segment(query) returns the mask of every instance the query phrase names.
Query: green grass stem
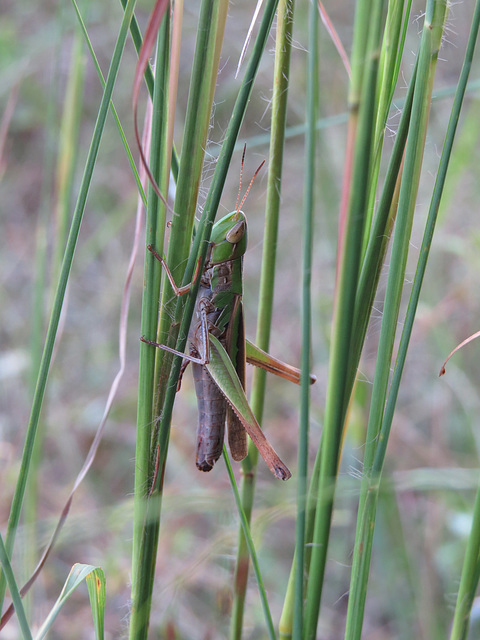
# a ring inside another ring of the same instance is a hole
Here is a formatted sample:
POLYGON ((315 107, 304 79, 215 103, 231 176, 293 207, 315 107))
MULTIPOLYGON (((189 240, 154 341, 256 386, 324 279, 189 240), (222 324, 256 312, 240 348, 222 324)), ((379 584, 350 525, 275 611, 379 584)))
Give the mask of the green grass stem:
MULTIPOLYGON (((164 352, 141 343, 137 443, 137 457, 136 488, 136 508, 133 558, 137 577, 132 586, 133 607, 130 630, 130 638, 147 637, 159 528, 164 469, 168 445, 170 421, 158 421, 165 395, 172 357, 165 357, 164 352), (155 487, 147 490, 156 479, 155 487), (154 468, 158 471, 155 479, 154 468)), ((174 255, 176 264, 184 266, 184 261, 179 252, 190 243, 205 145, 197 138, 202 129, 206 137, 210 115, 212 86, 218 70, 217 36, 219 29, 223 32, 224 11, 219 3, 204 2, 201 10, 194 67, 192 73, 186 129, 182 150, 174 209, 183 215, 173 217, 168 256, 174 255)), ((159 61, 163 74, 155 82, 156 87, 163 87, 158 96, 160 106, 153 119, 153 124, 162 140, 152 138, 152 148, 162 147, 166 154, 162 159, 158 156, 156 170, 163 172, 161 183, 166 194, 168 186, 169 171, 168 118, 174 117, 165 110, 168 106, 167 88, 168 78, 167 67, 169 46, 159 49, 159 61)), ((146 262, 144 302, 142 310, 142 336, 157 337, 160 266, 147 251, 146 262), (149 291, 154 288, 154 298, 149 291)), ((153 208, 147 218, 147 242, 155 247, 159 253, 163 253, 164 209, 160 207, 163 217, 161 234, 156 231, 157 211, 153 208)), ((161 314, 164 330, 160 325, 159 342, 166 344, 172 310, 172 294, 170 286, 164 288, 161 314)))
POLYGON ((399 70, 398 63, 403 57, 404 40, 401 36, 402 30, 402 17, 404 25, 404 36, 410 14, 411 0, 407 4, 406 9, 404 13, 404 1, 396 0, 389 3, 385 25, 377 83, 377 106, 376 110, 377 116, 375 132, 374 157, 370 182, 369 202, 364 232, 363 253, 366 249, 369 241, 377 190, 385 131, 394 93, 397 83, 399 70))
MULTIPOLYGON (((213 98, 213 89, 217 77, 221 42, 223 37, 226 15, 226 4, 224 0, 213 2, 202 2, 189 93, 175 199, 169 244, 168 248, 167 263, 177 283, 181 282, 191 246, 191 241, 207 136, 209 127, 213 98)), ((162 296, 162 306, 160 324, 157 337, 159 343, 174 347, 178 333, 178 321, 172 324, 171 319, 175 312, 176 299, 171 287, 166 280, 162 296)), ((158 371, 158 390, 155 414, 159 416, 165 400, 165 394, 173 356, 167 352, 161 350, 157 353, 158 371)), ((163 443, 167 441, 169 428, 166 422, 166 431, 160 437, 163 443)), ((166 452, 161 445, 161 459, 162 467, 166 452)))
POLYGON ((378 492, 378 480, 371 486, 370 477, 383 416, 389 378, 390 366, 397 326, 397 322, 402 292, 412 224, 420 175, 433 80, 444 21, 444 2, 436 4, 430 1, 427 11, 419 54, 419 63, 413 99, 411 124, 406 148, 405 163, 400 192, 397 217, 394 234, 390 264, 370 408, 363 467, 364 478, 362 486, 357 524, 345 638, 360 639, 364 611, 377 501, 375 497, 378 492), (433 19, 437 23, 432 30, 433 19))
POLYGON ((300 422, 298 457, 297 503, 295 541, 295 565, 293 635, 294 640, 302 640, 304 625, 304 587, 305 575, 306 511, 308 468, 308 455, 310 408, 310 387, 309 374, 311 370, 312 294, 311 289, 314 228, 317 137, 315 129, 319 100, 319 79, 318 9, 315 3, 311 3, 309 14, 309 49, 307 67, 307 85, 306 118, 308 129, 305 148, 305 169, 302 231, 303 235, 302 244, 302 334, 300 422))
MULTIPOLYGON (((254 78, 269 34, 277 2, 272 0, 267 4, 249 64, 237 98, 220 156, 216 166, 208 196, 183 278, 183 285, 191 282, 198 255, 200 255, 200 264, 204 263, 211 229, 220 199, 239 129, 243 119, 250 95, 254 78)), ((173 405, 180 368, 181 358, 174 358, 168 382, 162 386, 165 390, 165 397, 159 425, 159 453, 158 464, 159 472, 151 494, 146 501, 144 521, 146 527, 143 533, 137 533, 141 538, 142 554, 146 559, 148 550, 152 550, 159 530, 149 524, 158 520, 158 512, 153 503, 158 500, 158 492, 161 487, 173 405)), ((199 283, 198 279, 193 285, 185 303, 185 311, 183 300, 177 300, 174 316, 174 324, 181 322, 176 348, 180 352, 184 351, 187 336, 199 283)), ((210 3, 206 3, 199 27, 199 37, 205 37, 205 30, 215 34, 215 44, 209 46, 212 61, 217 60, 219 43, 217 39, 218 32, 213 29, 210 3)), ((199 67, 196 83, 204 78, 208 83, 209 95, 213 95, 212 80, 205 72, 205 68, 199 67)), ((138 616, 147 623, 147 588, 138 603, 146 603, 144 611, 144 604, 139 604, 144 613, 138 616)), ((138 627, 138 634, 131 631, 131 638, 145 637, 147 626, 138 627)), ((199 45, 200 55, 205 55, 203 46, 199 45)), ((223 14, 218 7, 216 15, 220 18, 223 14)), ((145 492, 145 486, 138 485, 138 490, 145 492)), ((179 183, 182 167, 182 159, 180 164, 179 183)), ((182 158, 186 152, 182 147, 182 158)), ((149 424, 143 421, 142 425, 149 424)), ((192 108, 192 114, 196 115, 192 108)), ((193 211, 191 217, 193 222, 193 211)))
MULTIPOLYGON (((268 352, 270 339, 273 308, 277 240, 280 209, 285 127, 286 123, 288 89, 294 5, 292 1, 286 0, 279 4, 277 20, 275 62, 273 88, 270 147, 262 262, 259 291, 256 343, 261 349, 268 352)), ((230 640, 241 638, 244 609, 248 577, 248 550, 242 526, 239 535, 234 580, 235 590, 230 629, 230 640)), ((250 441, 248 457, 242 462, 243 474, 241 489, 242 503, 248 524, 250 523, 254 500, 256 472, 258 451, 250 441)), ((251 402, 251 407, 260 425, 263 417, 266 383, 266 372, 257 367, 253 372, 251 402)))
POLYGON ((479 581, 480 551, 480 485, 477 490, 473 513, 473 520, 465 554, 459 589, 457 599, 452 627, 450 635, 450 640, 467 640, 471 611, 479 581))
POLYGON ((5 580, 11 595, 13 603, 20 627, 24 640, 28 640, 32 639, 32 635, 28 623, 21 596, 20 595, 8 554, 2 537, 0 534, 0 562, 2 569, 2 576, 5 580))
MULTIPOLYGON (((152 439, 156 436, 155 426, 154 401, 156 386, 155 372, 156 360, 155 350, 141 342, 140 348, 135 477, 135 488, 132 563, 132 607, 129 638, 147 638, 153 586, 161 502, 158 498, 147 506, 145 497, 151 484, 155 460, 152 450, 152 439)), ((153 102, 149 166, 153 178, 163 193, 167 193, 169 177, 169 157, 166 143, 167 136, 168 83, 170 31, 169 13, 165 12, 157 38, 156 66, 153 102)), ((142 301, 141 332, 144 336, 156 335, 159 309, 161 272, 161 266, 150 252, 145 249, 144 288, 142 301)), ((163 240, 166 224, 166 209, 152 185, 149 183, 146 218, 146 242, 156 247, 159 252, 163 253, 163 240)))
MULTIPOLYGON (((376 117, 374 110, 381 28, 384 3, 379 1, 373 3, 366 22, 369 31, 368 50, 363 64, 365 79, 362 84, 360 105, 354 102, 352 107, 354 118, 358 109, 358 128, 354 124, 353 129, 356 134, 353 162, 353 170, 348 212, 344 227, 344 237, 340 236, 340 262, 337 284, 327 395, 322 443, 319 453, 321 460, 313 540, 306 596, 304 637, 308 640, 315 639, 320 606, 333 505, 335 482, 338 466, 342 436, 344 411, 349 399, 345 397, 353 327, 352 322, 359 273, 372 150, 372 143, 376 117)), ((360 66, 352 63, 352 72, 360 66)))
POLYGON ((244 539, 256 578, 268 633, 269 640, 275 640, 276 636, 275 631, 261 572, 255 547, 250 530, 250 525, 246 514, 243 508, 242 500, 239 492, 226 448, 224 444, 223 455, 239 516, 244 539))

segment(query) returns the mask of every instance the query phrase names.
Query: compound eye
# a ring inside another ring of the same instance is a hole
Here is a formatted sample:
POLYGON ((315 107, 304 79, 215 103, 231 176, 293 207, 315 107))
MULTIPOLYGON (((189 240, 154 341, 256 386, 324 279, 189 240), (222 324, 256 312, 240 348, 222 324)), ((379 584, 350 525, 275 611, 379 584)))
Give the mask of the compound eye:
POLYGON ((246 221, 242 220, 237 223, 228 231, 226 235, 226 239, 229 243, 233 244, 237 244, 243 237, 245 233, 245 222, 246 221))

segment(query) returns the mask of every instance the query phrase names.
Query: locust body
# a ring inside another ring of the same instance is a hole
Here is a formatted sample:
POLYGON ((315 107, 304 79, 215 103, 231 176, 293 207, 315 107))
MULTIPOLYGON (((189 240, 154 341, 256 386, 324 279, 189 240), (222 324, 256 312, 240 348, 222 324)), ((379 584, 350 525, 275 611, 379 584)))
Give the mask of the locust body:
MULTIPOLYGON (((246 247, 247 232, 245 215, 240 211, 226 216, 214 226, 204 269, 197 296, 194 314, 189 334, 190 355, 197 359, 207 352, 209 336, 214 335, 220 342, 235 365, 241 381, 244 387, 244 363, 245 359, 243 321, 241 297, 243 292, 243 257, 246 247)), ((209 471, 222 453, 225 423, 227 419, 230 449, 234 460, 242 460, 247 454, 246 432, 220 390, 203 364, 192 362, 199 417, 197 429, 197 445, 196 466, 203 471, 209 471)))
MULTIPOLYGON (((243 259, 247 244, 247 218, 241 209, 259 167, 242 201, 235 211, 226 215, 213 226, 205 263, 200 279, 191 326, 189 332, 190 354, 186 355, 174 349, 141 337, 145 342, 185 358, 182 373, 188 363, 192 363, 198 407, 197 446, 196 465, 200 471, 210 471, 222 452, 225 424, 228 428, 228 440, 233 460, 240 461, 247 455, 247 432, 274 476, 285 481, 292 475, 264 435, 248 403, 245 393, 245 361, 300 384, 300 370, 274 358, 245 339, 242 305, 243 281, 243 259)), ((162 264, 173 288, 177 295, 183 295, 190 290, 191 284, 178 289, 164 259, 151 247, 147 247, 162 264)), ((315 376, 310 376, 310 383, 315 382, 315 376)))

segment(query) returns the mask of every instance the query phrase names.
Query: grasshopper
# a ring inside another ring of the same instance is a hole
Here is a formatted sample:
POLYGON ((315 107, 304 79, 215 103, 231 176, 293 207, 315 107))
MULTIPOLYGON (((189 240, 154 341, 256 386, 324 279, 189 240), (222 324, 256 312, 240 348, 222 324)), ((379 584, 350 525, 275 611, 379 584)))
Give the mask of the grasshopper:
MULTIPOLYGON (((213 228, 197 296, 194 314, 188 336, 190 347, 189 355, 142 337, 142 341, 168 351, 184 358, 181 375, 190 361, 192 364, 199 416, 197 431, 197 443, 196 466, 200 471, 210 471, 222 453, 225 426, 227 422, 229 447, 234 460, 241 461, 247 454, 247 432, 271 471, 277 478, 285 480, 291 477, 291 473, 265 437, 250 407, 245 394, 245 361, 299 384, 301 379, 299 370, 274 358, 246 340, 245 335, 242 305, 243 281, 243 259, 247 244, 247 221, 244 213, 241 209, 256 176, 264 163, 257 170, 242 200, 239 205, 244 158, 242 158, 239 193, 235 210, 216 222, 213 228)), ((192 285, 177 287, 165 261, 150 245, 149 250, 162 264, 177 296, 187 293, 192 285)), ((311 383, 315 382, 315 376, 310 376, 311 383)))

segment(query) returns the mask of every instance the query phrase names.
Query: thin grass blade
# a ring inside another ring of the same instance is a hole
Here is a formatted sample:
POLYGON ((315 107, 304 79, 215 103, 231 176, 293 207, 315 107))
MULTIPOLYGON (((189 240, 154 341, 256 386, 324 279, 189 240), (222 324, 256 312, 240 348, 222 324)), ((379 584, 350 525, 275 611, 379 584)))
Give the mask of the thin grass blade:
MULTIPOLYGON (((283 161, 292 38, 294 2, 283 0, 278 7, 273 88, 269 162, 263 250, 260 280, 256 341, 260 349, 267 352, 269 347, 273 308, 277 240, 281 195, 283 161)), ((246 594, 248 581, 248 559, 246 543, 243 533, 239 530, 239 535, 235 574, 235 591, 230 628, 230 639, 235 640, 241 637, 246 594)), ((258 456, 256 449, 251 445, 247 458, 242 464, 244 472, 241 489, 242 503, 248 522, 250 522, 253 508, 256 476, 255 472, 258 456)), ((263 416, 266 382, 265 371, 254 370, 252 384, 251 405, 253 413, 261 424, 263 416)))
MULTIPOLYGON (((75 209, 72 220, 48 329, 29 421, 18 479, 12 503, 5 541, 5 545, 9 558, 11 556, 25 491, 27 477, 29 469, 39 420, 59 321, 76 245, 95 164, 122 55, 136 0, 129 0, 125 11, 113 54, 98 114, 75 209)), ((2 574, 0 578, 0 606, 3 602, 5 590, 5 581, 2 574)))
POLYGON ((268 636, 271 640, 275 640, 276 636, 270 611, 263 581, 253 540, 251 535, 250 528, 243 506, 225 445, 224 446, 224 458, 238 512, 245 541, 249 553, 256 578, 267 627, 268 636))

